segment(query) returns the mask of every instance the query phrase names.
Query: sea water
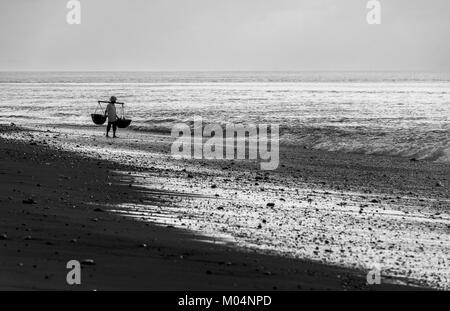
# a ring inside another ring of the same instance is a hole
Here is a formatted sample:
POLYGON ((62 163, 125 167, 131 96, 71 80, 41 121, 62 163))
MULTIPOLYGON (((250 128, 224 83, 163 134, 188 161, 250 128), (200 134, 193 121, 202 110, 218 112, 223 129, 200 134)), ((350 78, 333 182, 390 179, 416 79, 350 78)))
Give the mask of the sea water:
POLYGON ((22 125, 45 124, 55 126, 93 126, 90 116, 97 107, 97 100, 106 100, 112 95, 117 96, 119 101, 125 102, 125 116, 133 119, 131 130, 169 134, 174 124, 181 122, 192 124, 194 116, 201 116, 205 123, 280 124, 280 144, 292 144, 327 150, 373 154, 382 154, 450 162, 450 73, 378 72, 2 72, 0 76, 0 122, 22 125))

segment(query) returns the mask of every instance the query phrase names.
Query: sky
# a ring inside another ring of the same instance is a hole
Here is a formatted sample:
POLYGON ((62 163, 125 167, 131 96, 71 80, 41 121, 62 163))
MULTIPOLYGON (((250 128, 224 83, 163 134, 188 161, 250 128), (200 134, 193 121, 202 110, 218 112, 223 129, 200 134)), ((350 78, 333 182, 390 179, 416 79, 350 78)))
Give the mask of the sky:
POLYGON ((145 0, 81 0, 81 25, 69 25, 66 20, 68 0, 0 0, 0 71, 31 70, 69 71, 104 70, 108 71, 123 70, 173 71, 190 70, 404 70, 450 71, 450 0, 381 0, 381 25, 368 25, 366 20, 368 0, 145 0))

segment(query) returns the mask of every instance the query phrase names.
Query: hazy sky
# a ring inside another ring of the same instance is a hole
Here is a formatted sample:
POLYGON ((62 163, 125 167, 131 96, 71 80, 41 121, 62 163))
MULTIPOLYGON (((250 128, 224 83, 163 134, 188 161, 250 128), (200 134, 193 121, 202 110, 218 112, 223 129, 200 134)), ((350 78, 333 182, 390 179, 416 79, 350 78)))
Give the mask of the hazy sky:
POLYGON ((142 0, 82 0, 82 25, 68 25, 66 21, 66 0, 0 0, 0 70, 450 70, 450 0, 382 0, 382 25, 370 25, 366 24, 366 0, 142 0))

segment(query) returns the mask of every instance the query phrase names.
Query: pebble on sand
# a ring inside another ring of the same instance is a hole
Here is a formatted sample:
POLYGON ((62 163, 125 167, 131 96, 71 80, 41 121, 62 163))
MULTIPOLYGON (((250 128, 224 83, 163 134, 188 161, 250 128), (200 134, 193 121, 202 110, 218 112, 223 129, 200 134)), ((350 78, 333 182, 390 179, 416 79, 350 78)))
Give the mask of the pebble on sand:
POLYGON ((30 198, 31 199, 25 199, 21 202, 24 204, 36 204, 36 201, 30 198))
POLYGON ((95 261, 92 259, 85 259, 81 261, 81 264, 84 265, 93 266, 91 265, 96 265, 95 261))

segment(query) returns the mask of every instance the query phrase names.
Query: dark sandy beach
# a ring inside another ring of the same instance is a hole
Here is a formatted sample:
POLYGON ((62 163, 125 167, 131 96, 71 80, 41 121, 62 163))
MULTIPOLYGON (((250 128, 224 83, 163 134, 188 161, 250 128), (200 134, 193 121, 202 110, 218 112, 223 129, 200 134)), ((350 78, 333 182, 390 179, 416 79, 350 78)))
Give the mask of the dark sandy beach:
MULTIPOLYGON (((157 224, 111 211, 124 204, 140 206, 158 205, 161 210, 167 206, 168 213, 174 209, 174 198, 190 196, 186 193, 144 187, 134 175, 147 173, 145 169, 133 166, 133 162, 119 164, 106 159, 100 159, 60 148, 64 135, 57 130, 23 131, 16 127, 2 126, 0 181, 0 200, 1 268, 0 289, 42 289, 131 290, 135 289, 170 290, 273 290, 415 289, 425 286, 425 282, 399 277, 387 277, 382 285, 369 286, 365 283, 367 270, 284 256, 269 249, 265 254, 257 249, 198 234, 196 228, 157 224), (83 265, 81 286, 66 285, 66 263, 73 259, 82 260, 94 259, 95 265, 83 265)), ((289 189, 289 181, 284 179, 283 171, 296 172, 298 187, 307 185, 317 190, 335 191, 340 189, 365 191, 368 195, 381 192, 390 194, 379 201, 394 200, 389 196, 394 196, 403 203, 409 201, 402 196, 426 196, 437 201, 432 206, 426 202, 428 211, 436 214, 445 212, 446 205, 438 200, 448 198, 448 166, 400 159, 375 158, 377 165, 357 155, 338 158, 336 154, 307 150, 284 150, 284 159, 290 159, 269 177, 289 189), (391 178, 384 177, 389 172, 391 178)), ((148 167, 148 174, 163 175, 174 170, 148 167)), ((224 164, 210 162, 201 164, 207 167, 216 167, 224 164)), ((241 172, 249 164, 236 164, 241 172)), ((205 176, 187 176, 190 180, 198 178, 205 180, 205 176)), ((438 224, 435 230, 449 230, 438 224)), ((218 188, 222 187, 219 178, 215 178, 218 188)), ((258 183, 263 183, 265 178, 257 178, 258 183)), ((159 146, 156 138, 153 149, 159 146)), ((126 142, 132 150, 132 142, 126 142)), ((315 192, 318 197, 324 193, 315 192)), ((158 151, 164 153, 164 147, 158 151)))

